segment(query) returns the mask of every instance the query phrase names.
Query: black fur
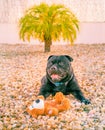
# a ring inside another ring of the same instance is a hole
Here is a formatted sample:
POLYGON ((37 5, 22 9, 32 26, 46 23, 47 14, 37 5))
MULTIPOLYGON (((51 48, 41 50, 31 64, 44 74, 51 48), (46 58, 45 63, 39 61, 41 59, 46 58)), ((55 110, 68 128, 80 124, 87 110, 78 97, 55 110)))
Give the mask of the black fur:
POLYGON ((48 61, 46 69, 46 76, 43 77, 41 82, 42 84, 40 90, 39 95, 43 95, 45 98, 49 96, 50 94, 55 95, 57 91, 58 92, 62 92, 64 95, 73 94, 77 99, 86 104, 89 104, 90 102, 89 100, 85 98, 82 92, 75 76, 73 72, 73 70, 71 64, 71 63, 73 60, 70 56, 66 55, 54 56, 53 55, 48 58, 48 61))

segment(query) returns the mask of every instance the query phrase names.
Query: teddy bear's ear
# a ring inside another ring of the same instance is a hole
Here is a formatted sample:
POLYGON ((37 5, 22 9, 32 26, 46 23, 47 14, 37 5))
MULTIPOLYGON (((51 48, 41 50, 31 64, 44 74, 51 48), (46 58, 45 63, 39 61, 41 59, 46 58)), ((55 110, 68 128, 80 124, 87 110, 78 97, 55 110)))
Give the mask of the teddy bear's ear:
POLYGON ((57 103, 61 103, 64 98, 65 98, 63 94, 64 93, 59 92, 55 94, 57 95, 54 96, 54 100, 55 99, 57 103))
POLYGON ((56 98, 60 97, 63 97, 64 96, 62 92, 57 92, 55 96, 55 98, 58 97, 56 98))
POLYGON ((43 95, 39 95, 37 98, 37 99, 41 99, 44 100, 44 96, 43 95))

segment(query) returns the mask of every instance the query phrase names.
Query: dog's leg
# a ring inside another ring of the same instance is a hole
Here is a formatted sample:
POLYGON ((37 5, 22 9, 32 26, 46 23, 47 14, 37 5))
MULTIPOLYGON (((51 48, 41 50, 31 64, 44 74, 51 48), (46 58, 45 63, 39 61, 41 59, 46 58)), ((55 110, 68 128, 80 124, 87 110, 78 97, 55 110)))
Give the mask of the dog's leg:
POLYGON ((38 95, 42 95, 46 98, 50 95, 50 91, 49 93, 48 90, 47 91, 46 86, 42 86, 38 95))
POLYGON ((77 99, 86 104, 90 104, 90 101, 84 97, 83 92, 82 94, 81 90, 74 90, 76 91, 72 91, 71 94, 75 96, 77 99))

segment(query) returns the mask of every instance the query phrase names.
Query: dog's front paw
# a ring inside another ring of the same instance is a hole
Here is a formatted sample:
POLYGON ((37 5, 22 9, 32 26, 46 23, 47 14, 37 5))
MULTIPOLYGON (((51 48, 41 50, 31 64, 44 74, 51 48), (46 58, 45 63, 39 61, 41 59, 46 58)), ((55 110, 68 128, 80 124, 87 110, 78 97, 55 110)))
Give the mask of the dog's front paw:
POLYGON ((84 100, 80 101, 86 105, 91 103, 90 100, 86 99, 82 99, 84 100))

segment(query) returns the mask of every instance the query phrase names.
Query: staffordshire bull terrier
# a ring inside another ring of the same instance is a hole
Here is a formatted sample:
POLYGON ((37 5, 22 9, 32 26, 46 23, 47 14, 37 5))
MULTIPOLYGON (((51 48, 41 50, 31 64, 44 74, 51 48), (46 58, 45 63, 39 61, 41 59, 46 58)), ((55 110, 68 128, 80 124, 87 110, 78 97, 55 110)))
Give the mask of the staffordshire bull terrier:
POLYGON ((65 95, 71 94, 75 96, 77 99, 86 104, 89 104, 90 102, 89 100, 85 98, 82 92, 75 76, 73 72, 73 67, 72 69, 71 62, 73 61, 72 57, 71 57, 67 55, 63 55, 57 56, 53 55, 48 58, 48 60, 46 70, 46 76, 43 77, 41 82, 41 86, 40 90, 39 95, 43 95, 45 98, 48 97, 51 93, 54 96, 57 92, 61 92, 65 95))

